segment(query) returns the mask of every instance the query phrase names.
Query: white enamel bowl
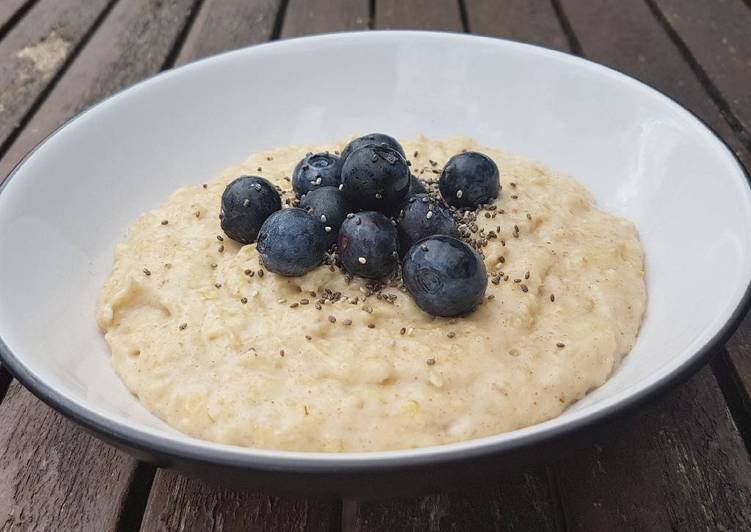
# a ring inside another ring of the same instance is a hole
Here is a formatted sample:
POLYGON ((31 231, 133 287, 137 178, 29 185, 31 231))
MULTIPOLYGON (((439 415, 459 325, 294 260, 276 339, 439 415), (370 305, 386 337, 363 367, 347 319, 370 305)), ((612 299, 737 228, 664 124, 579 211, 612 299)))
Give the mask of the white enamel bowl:
POLYGON ((483 476, 567 443, 570 435, 627 409, 684 378, 729 336, 746 306, 751 269, 751 195, 744 171, 728 148, 697 118, 664 95, 611 69, 558 52, 511 42, 452 34, 409 32, 374 32, 319 36, 242 49, 179 68, 129 88, 77 117, 48 138, 17 167, 0 193, 0 338, 3 363, 36 395, 107 440, 160 463, 249 484, 299 491, 362 494, 445 484, 461 478, 483 476), (202 181, 254 151, 296 143, 323 142, 371 131, 384 131, 400 137, 467 135, 489 146, 503 147, 578 177, 595 196, 600 207, 636 222, 647 255, 648 312, 635 348, 607 383, 555 419, 510 433, 438 447, 388 452, 341 454, 280 452, 219 445, 182 435, 148 413, 128 392, 110 368, 108 350, 94 323, 95 298, 109 268, 113 247, 139 213, 158 205, 178 186, 202 181))

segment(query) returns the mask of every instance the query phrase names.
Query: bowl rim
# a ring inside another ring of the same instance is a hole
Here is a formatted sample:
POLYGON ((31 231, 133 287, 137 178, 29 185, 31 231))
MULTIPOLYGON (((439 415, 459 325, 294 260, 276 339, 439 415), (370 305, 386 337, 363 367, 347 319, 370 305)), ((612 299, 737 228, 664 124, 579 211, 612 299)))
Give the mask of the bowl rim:
MULTIPOLYGON (((198 463, 269 472, 324 473, 358 473, 381 468, 392 469, 452 463, 501 454, 508 454, 591 429, 613 418, 629 413, 647 401, 688 379, 716 352, 721 349, 737 328, 751 306, 751 278, 749 278, 743 294, 729 318, 709 340, 674 369, 654 382, 614 403, 560 426, 548 427, 537 433, 524 434, 511 440, 493 441, 497 435, 434 446, 374 452, 335 453, 286 451, 219 444, 194 438, 180 440, 150 433, 96 412, 54 389, 25 365, 0 336, 0 361, 20 383, 45 403, 104 439, 150 454, 198 463)), ((370 31, 327 33, 257 44, 216 54, 182 66, 158 73, 118 91, 64 122, 45 137, 20 160, 0 185, 0 195, 27 161, 54 136, 84 115, 126 92, 158 78, 172 76, 218 58, 243 54, 252 49, 269 47, 300 46, 301 42, 349 39, 378 39, 397 34, 403 38, 468 40, 481 41, 523 49, 534 53, 549 54, 574 64, 600 69, 633 82, 662 97, 692 117, 716 138, 745 178, 746 189, 751 198, 751 176, 730 146, 706 121, 662 91, 621 71, 585 58, 545 47, 499 38, 450 32, 407 30, 370 31)))

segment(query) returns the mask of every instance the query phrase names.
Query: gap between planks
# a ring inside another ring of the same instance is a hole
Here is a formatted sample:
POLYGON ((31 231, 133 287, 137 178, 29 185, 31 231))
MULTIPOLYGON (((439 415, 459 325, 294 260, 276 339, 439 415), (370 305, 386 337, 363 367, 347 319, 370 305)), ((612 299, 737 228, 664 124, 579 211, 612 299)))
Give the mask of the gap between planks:
MULTIPOLYGON (((2 143, 0 145, 0 159, 4 158, 9 148, 15 141, 30 121, 74 61, 79 54, 86 46, 96 31, 107 17, 114 7, 118 0, 110 0, 95 19, 93 23, 84 34, 82 38, 77 42, 72 51, 65 59, 60 67, 36 97, 31 105, 2 143)), ((0 175, 0 184, 8 176, 6 175, 0 175)))
MULTIPOLYGON (((703 87, 720 111, 725 120, 732 129, 739 141, 743 144, 747 151, 751 154, 751 133, 745 129, 741 121, 732 110, 730 105, 723 95, 693 54, 681 36, 672 26, 654 0, 644 0, 661 26, 690 67, 692 71, 703 87)), ((748 32, 751 36, 751 27, 748 32)))

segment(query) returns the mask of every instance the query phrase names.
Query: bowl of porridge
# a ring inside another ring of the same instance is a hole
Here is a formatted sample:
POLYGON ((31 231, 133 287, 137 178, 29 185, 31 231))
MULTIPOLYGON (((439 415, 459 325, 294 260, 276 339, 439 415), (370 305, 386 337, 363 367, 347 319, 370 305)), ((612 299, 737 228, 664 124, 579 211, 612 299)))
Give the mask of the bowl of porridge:
POLYGON ((730 335, 747 305, 751 263, 751 195, 744 171, 729 149, 699 120, 661 93, 608 68, 550 50, 494 39, 425 32, 370 32, 303 38, 230 52, 159 75, 110 98, 66 124, 28 155, 7 179, 0 194, 0 345, 3 363, 32 392, 103 439, 157 463, 250 486, 305 492, 376 494, 397 482, 406 489, 440 486, 462 478, 478 478, 563 449, 575 438, 686 378, 730 335))

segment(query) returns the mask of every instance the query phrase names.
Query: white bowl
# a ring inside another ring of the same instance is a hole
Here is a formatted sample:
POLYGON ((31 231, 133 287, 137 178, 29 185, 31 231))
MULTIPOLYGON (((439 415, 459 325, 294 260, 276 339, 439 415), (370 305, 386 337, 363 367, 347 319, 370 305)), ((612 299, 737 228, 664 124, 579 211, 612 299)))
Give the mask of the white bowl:
POLYGON ((36 395, 105 438, 151 459, 208 474, 220 473, 268 487, 360 493, 427 482, 435 484, 464 475, 491 474, 567 434, 617 413, 688 375, 731 333, 746 305, 751 274, 751 193, 742 167, 719 138, 689 112, 659 92, 609 68, 554 51, 506 41, 453 34, 410 32, 372 32, 329 35, 279 42, 224 54, 165 73, 120 93, 77 117, 48 138, 16 168, 0 194, 0 338, 3 363, 36 395), (228 446, 195 439, 177 432, 147 412, 127 390, 110 368, 108 349, 94 324, 95 297, 110 267, 112 248, 139 213, 158 205, 178 186, 202 181, 251 152, 294 143, 323 142, 374 129, 407 138, 420 133, 439 138, 461 134, 532 158, 577 177, 592 191, 600 207, 635 221, 647 254, 648 314, 635 347, 609 381, 555 419, 513 432, 450 445, 402 451, 334 454, 269 451, 228 446))

